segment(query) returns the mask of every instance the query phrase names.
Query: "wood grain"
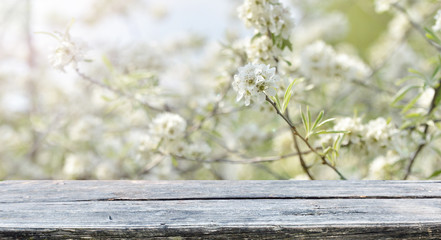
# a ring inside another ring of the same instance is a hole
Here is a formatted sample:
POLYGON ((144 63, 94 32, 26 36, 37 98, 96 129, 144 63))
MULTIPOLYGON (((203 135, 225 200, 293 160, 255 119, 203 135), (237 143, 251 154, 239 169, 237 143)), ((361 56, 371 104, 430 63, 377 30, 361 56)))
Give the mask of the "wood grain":
POLYGON ((227 181, 161 181, 157 182, 145 181, 6 181, 0 183, 0 238, 11 239, 31 238, 40 239, 96 238, 101 239, 117 238, 204 239, 279 239, 288 238, 311 239, 317 238, 352 239, 356 238, 367 239, 391 238, 396 239, 441 239, 441 182, 437 181, 227 181))

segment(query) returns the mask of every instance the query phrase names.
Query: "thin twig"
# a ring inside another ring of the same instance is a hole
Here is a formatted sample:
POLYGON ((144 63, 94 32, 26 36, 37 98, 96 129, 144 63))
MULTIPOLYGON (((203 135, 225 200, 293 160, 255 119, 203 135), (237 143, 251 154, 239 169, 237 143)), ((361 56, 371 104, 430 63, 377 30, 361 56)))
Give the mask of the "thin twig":
MULTIPOLYGON (((224 157, 219 157, 215 159, 211 160, 204 160, 204 162, 220 162, 238 164, 249 164, 258 163, 271 162, 280 161, 280 160, 295 156, 298 156, 299 154, 298 152, 295 152, 291 153, 278 156, 261 157, 247 158, 238 159, 234 160, 232 159, 228 159, 224 157)), ((303 154, 308 154, 313 152, 311 151, 304 151, 299 153, 303 154)))
POLYGON ((135 101, 152 110, 160 112, 167 111, 165 112, 170 112, 170 110, 168 106, 164 106, 164 108, 161 108, 153 106, 145 102, 140 100, 133 96, 125 93, 117 89, 111 87, 101 82, 90 77, 83 73, 77 68, 75 68, 76 73, 84 80, 86 80, 86 81, 102 88, 110 91, 122 97, 135 101))
POLYGON ((266 97, 266 101, 268 101, 275 109, 278 115, 282 117, 289 126, 290 126, 292 133, 299 137, 307 146, 310 150, 321 158, 322 162, 322 164, 326 165, 332 169, 335 173, 337 173, 342 180, 346 180, 346 179, 338 169, 327 161, 326 157, 321 154, 314 148, 313 148, 307 140, 299 134, 296 128, 288 118, 283 114, 280 111, 277 107, 276 103, 273 101, 267 96, 266 97))
POLYGON ((299 158, 299 160, 301 164, 303 171, 307 174, 310 179, 311 180, 315 180, 311 173, 309 172, 309 168, 306 164, 304 158, 303 160, 303 155, 299 147, 299 144, 296 135, 292 130, 292 136, 294 141, 294 145, 297 151, 299 158))
MULTIPOLYGON (((294 144, 294 146, 298 154, 300 163, 303 170, 306 173, 310 180, 314 180, 314 178, 311 173, 310 174, 309 168, 306 164, 305 160, 304 160, 302 152, 301 152, 297 138, 293 131, 291 131, 294 144)), ((289 109, 287 108, 285 112, 285 115, 287 119, 291 121, 289 113, 289 109)))
POLYGON ((208 115, 203 117, 200 121, 189 130, 189 133, 191 133, 195 132, 200 129, 205 122, 206 121, 211 118, 219 114, 218 113, 218 112, 220 104, 225 98, 228 92, 231 88, 231 82, 229 82, 222 92, 220 98, 216 101, 212 110, 208 115))
POLYGON ((409 14, 406 9, 405 9, 400 5, 396 3, 395 3, 391 5, 404 15, 415 30, 421 35, 422 35, 425 40, 433 47, 438 51, 441 52, 441 46, 436 43, 428 38, 426 36, 425 30, 419 24, 413 20, 409 14))
MULTIPOLYGON (((29 118, 38 111, 38 93, 36 83, 32 71, 35 67, 35 51, 32 37, 31 32, 32 12, 32 8, 31 1, 27 0, 25 4, 26 10, 25 32, 27 49, 28 51, 27 64, 31 72, 28 77, 27 84, 28 91, 31 101, 31 106, 29 112, 29 118)), ((32 138, 31 148, 27 155, 31 162, 35 162, 38 156, 39 152, 39 144, 40 134, 33 128, 30 129, 32 138)))
MULTIPOLYGON (((414 163, 417 157, 426 145, 427 145, 426 138, 429 128, 429 124, 425 124, 424 126, 423 137, 423 142, 418 145, 417 149, 413 155, 410 159, 408 165, 406 169, 406 172, 402 180, 406 180, 410 176, 412 169, 414 163)), ((436 100, 441 92, 441 77, 438 81, 438 85, 435 89, 435 93, 431 101, 431 103, 428 111, 426 115, 430 116, 436 107, 437 105, 436 100)))

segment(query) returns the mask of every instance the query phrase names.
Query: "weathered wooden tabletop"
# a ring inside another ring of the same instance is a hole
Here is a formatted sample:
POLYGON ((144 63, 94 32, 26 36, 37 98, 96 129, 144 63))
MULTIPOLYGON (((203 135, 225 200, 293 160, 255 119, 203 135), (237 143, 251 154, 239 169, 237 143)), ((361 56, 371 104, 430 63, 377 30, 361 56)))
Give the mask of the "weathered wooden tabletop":
POLYGON ((21 239, 25 238, 42 239, 87 238, 107 239, 112 238, 166 238, 179 239, 183 238, 224 239, 274 239, 295 238, 376 239, 385 238, 408 239, 441 239, 441 181, 153 181, 0 181, 0 238, 21 239))

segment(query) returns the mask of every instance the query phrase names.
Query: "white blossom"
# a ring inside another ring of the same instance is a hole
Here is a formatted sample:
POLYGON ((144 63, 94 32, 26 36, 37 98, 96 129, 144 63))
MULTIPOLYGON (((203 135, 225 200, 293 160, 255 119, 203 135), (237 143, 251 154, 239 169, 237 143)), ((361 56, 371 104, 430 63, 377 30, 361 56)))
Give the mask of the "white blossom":
POLYGON ((282 51, 277 47, 274 45, 272 39, 265 35, 262 36, 252 40, 247 46, 246 51, 249 60, 250 60, 254 63, 264 63, 274 65, 276 64, 274 57, 280 55, 282 51))
POLYGON ((376 143, 380 146, 386 146, 391 139, 392 135, 396 134, 399 130, 392 124, 387 122, 384 118, 380 117, 379 118, 369 121, 367 125, 365 127, 365 132, 364 136, 367 142, 372 142, 376 143))
POLYGON ((317 41, 307 46, 302 52, 301 55, 301 61, 300 70, 307 76, 321 79, 326 78, 327 80, 332 73, 333 63, 333 59, 336 53, 335 53, 334 49, 322 41, 317 41))
MULTIPOLYGON (((282 133, 276 136, 273 140, 273 148, 278 154, 282 155, 290 153, 294 150, 293 147, 294 147, 293 143, 292 134, 290 131, 283 131, 282 133)), ((323 136, 327 135, 325 134, 326 135, 321 135, 323 136)))
POLYGON ((147 152, 158 149, 162 154, 170 154, 183 155, 187 147, 187 145, 184 141, 185 132, 186 128, 186 122, 180 115, 172 113, 162 113, 155 117, 155 118, 150 125, 149 134, 145 135, 140 144, 139 149, 142 152, 147 152))
POLYGON ((337 78, 342 79, 355 80, 353 79, 360 80, 365 78, 370 74, 370 69, 360 60, 352 56, 341 53, 337 53, 333 48, 322 41, 316 41, 304 49, 301 54, 301 62, 300 69, 302 73, 314 80, 327 81, 337 78))
POLYGON ((347 33, 349 29, 349 22, 347 18, 343 13, 337 12, 333 12, 326 15, 320 14, 318 18, 303 22, 302 24, 295 28, 293 35, 295 38, 293 39, 294 43, 297 47, 302 47, 312 42, 317 39, 323 39, 326 41, 334 41, 342 39, 347 33))
POLYGON ((154 138, 150 135, 149 134, 145 134, 141 139, 139 143, 138 149, 140 152, 147 153, 152 150, 156 148, 158 146, 160 139, 158 138, 154 138))
POLYGON ((423 107, 428 109, 430 106, 432 102, 432 100, 435 94, 435 90, 433 88, 429 87, 422 92, 420 97, 417 102, 418 104, 419 105, 423 107))
POLYGON ((201 141, 189 145, 187 150, 185 154, 188 158, 200 160, 206 159, 211 152, 211 147, 206 143, 201 141))
POLYGON ((388 151, 386 155, 387 156, 381 155, 379 156, 374 159, 370 165, 368 174, 367 179, 376 180, 385 180, 383 179, 390 177, 387 175, 391 175, 391 173, 388 174, 388 170, 390 172, 391 168, 394 164, 400 160, 400 157, 396 152, 392 151, 388 151))
POLYGON ((58 45, 53 52, 49 57, 50 64, 56 69, 60 70, 64 72, 66 66, 71 65, 76 69, 78 62, 85 60, 84 59, 84 54, 83 50, 79 45, 79 44, 72 41, 69 32, 69 27, 64 34, 56 33, 55 37, 56 37, 58 41, 58 45))
POLYGON ((435 23, 432 28, 435 31, 440 31, 441 29, 441 10, 438 10, 434 18, 435 19, 435 23))
POLYGON ((376 0, 375 3, 375 10, 377 13, 381 13, 389 11, 392 4, 396 3, 399 0, 376 0))
POLYGON ((108 161, 109 162, 103 162, 97 165, 95 169, 95 174, 98 179, 103 180, 115 179, 115 178, 118 174, 118 170, 116 165, 108 161))
POLYGON ((276 36, 281 36, 285 39, 288 39, 294 26, 294 22, 292 17, 288 9, 284 7, 278 0, 245 0, 244 4, 238 8, 239 16, 244 22, 247 27, 252 27, 256 29, 261 34, 265 35, 269 32, 276 36))
POLYGON ((180 116, 176 114, 172 113, 162 113, 155 118, 152 123, 150 127, 150 131, 153 136, 161 138, 167 140, 175 140, 183 137, 185 133, 186 125, 186 121, 180 116))
POLYGON ((334 130, 339 131, 346 131, 350 132, 346 134, 347 138, 346 137, 342 144, 346 144, 350 142, 356 144, 360 142, 360 138, 361 138, 365 127, 363 126, 361 118, 356 118, 344 117, 346 118, 341 118, 337 120, 335 126, 334 125, 334 130))
MULTIPOLYGON (((345 117, 343 118, 338 118, 335 120, 335 124, 332 130, 337 131, 344 131, 348 132, 343 136, 342 145, 353 144, 360 144, 363 136, 365 127, 362 123, 362 119, 358 117, 358 118, 345 117)), ((317 145, 320 146, 331 146, 336 139, 337 139, 338 135, 332 134, 324 134, 320 136, 317 145)))
POLYGON ((102 119, 98 118, 98 117, 90 115, 87 115, 83 117, 72 123, 68 128, 68 135, 70 140, 75 141, 88 141, 92 140, 94 136, 99 134, 101 130, 103 122, 102 119))
POLYGON ((261 103, 265 101, 266 95, 274 96, 276 93, 275 84, 279 79, 275 72, 276 69, 264 64, 255 64, 249 63, 243 67, 240 67, 238 74, 234 75, 233 88, 237 93, 237 101, 240 101, 243 97, 245 100, 245 105, 248 106, 252 100, 258 103, 261 103))
POLYGON ((65 176, 72 179, 83 178, 89 173, 91 169, 92 169, 90 160, 91 156, 87 154, 69 154, 65 159, 64 165, 62 170, 64 175, 65 176))

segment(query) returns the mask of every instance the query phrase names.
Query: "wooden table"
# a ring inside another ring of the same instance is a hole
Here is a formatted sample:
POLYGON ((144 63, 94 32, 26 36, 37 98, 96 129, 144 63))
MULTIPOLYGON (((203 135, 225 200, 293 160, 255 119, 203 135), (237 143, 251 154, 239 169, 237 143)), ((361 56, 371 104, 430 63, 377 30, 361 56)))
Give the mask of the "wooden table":
POLYGON ((441 181, 2 181, 0 185, 0 239, 21 239, 26 238, 43 239, 92 238, 97 239, 126 238, 217 239, 280 239, 289 238, 312 239, 316 238, 355 239, 377 239, 381 238, 410 239, 441 239, 441 181))

